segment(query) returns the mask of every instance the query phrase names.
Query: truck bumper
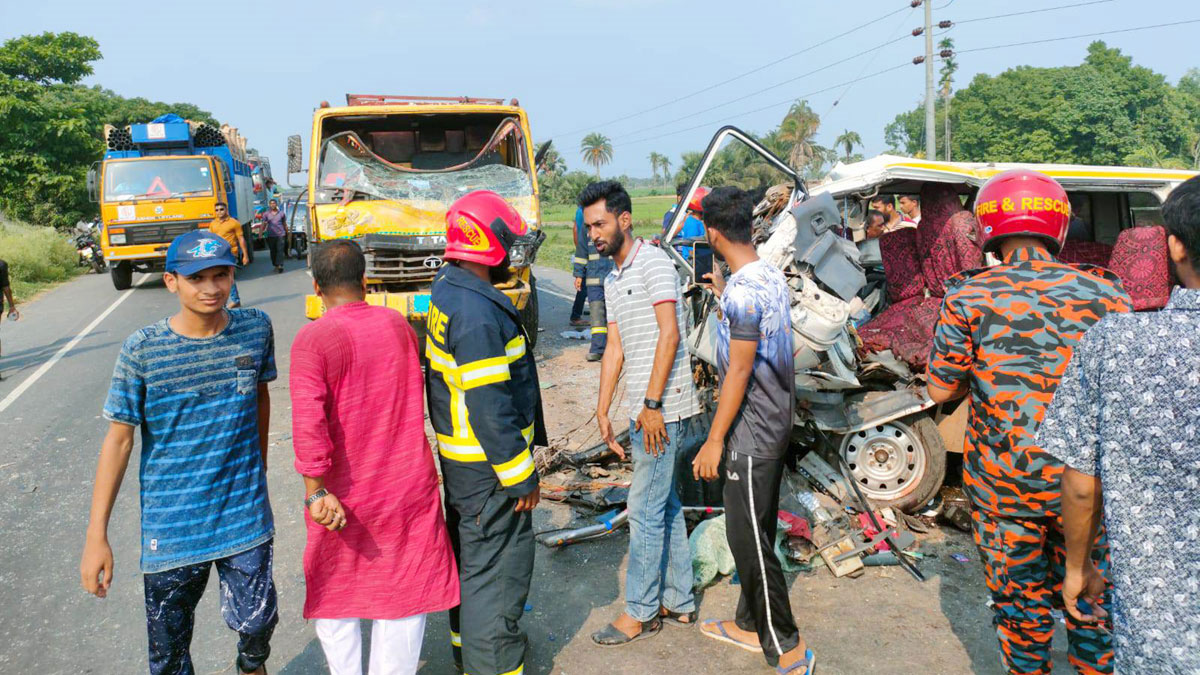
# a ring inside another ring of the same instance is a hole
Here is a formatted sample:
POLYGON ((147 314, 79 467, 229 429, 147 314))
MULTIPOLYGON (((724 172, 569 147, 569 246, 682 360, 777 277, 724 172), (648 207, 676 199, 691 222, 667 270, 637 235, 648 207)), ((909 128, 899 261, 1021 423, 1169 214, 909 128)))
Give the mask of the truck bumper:
MULTIPOLYGON (((411 322, 423 322, 429 313, 430 297, 429 292, 368 292, 365 299, 368 304, 390 308, 402 314, 411 322)), ((517 286, 510 288, 498 288, 518 309, 523 308, 528 300, 529 288, 526 284, 519 282, 517 286)), ((305 316, 309 319, 321 318, 325 310, 324 304, 320 297, 311 293, 305 297, 305 316)))

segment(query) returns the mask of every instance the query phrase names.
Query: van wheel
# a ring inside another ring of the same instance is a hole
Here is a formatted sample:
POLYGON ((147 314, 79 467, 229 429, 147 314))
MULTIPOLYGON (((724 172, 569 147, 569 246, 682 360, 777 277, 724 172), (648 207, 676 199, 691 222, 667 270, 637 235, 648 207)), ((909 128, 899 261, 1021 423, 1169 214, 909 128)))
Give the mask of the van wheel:
POLYGON ((865 495, 878 506, 895 508, 905 512, 911 512, 925 505, 939 491, 945 476, 946 450, 936 425, 926 413, 919 414, 883 424, 841 437, 839 452, 865 495))
POLYGON ((539 306, 536 279, 531 272, 529 280, 530 294, 525 306, 519 313, 522 325, 526 331, 528 344, 530 350, 536 347, 538 338, 539 316, 539 306))
POLYGON ((123 261, 112 265, 110 268, 110 273, 113 284, 116 290, 123 291, 132 287, 132 274, 133 272, 131 263, 127 261, 123 261))

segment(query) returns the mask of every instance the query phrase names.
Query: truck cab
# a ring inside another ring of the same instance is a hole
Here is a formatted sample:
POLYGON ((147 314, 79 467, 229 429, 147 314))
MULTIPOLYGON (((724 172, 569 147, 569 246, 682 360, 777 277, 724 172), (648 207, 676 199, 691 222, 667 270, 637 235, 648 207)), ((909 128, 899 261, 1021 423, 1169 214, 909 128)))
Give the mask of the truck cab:
MULTIPOLYGON (((307 208, 312 248, 337 238, 358 241, 367 258, 368 302, 399 311, 421 332, 429 309, 430 285, 441 265, 446 241, 445 214, 454 200, 472 190, 487 189, 498 193, 522 215, 531 228, 531 236, 515 245, 510 253, 514 273, 511 281, 497 287, 512 301, 521 314, 531 341, 537 338, 536 282, 530 270, 543 235, 538 229, 541 217, 534 151, 526 113, 515 100, 348 95, 346 107, 321 107, 315 112, 308 158, 307 208)), ((289 138, 289 173, 300 170, 300 138, 289 138)), ((319 296, 309 295, 305 304, 306 317, 316 319, 325 311, 319 296)))

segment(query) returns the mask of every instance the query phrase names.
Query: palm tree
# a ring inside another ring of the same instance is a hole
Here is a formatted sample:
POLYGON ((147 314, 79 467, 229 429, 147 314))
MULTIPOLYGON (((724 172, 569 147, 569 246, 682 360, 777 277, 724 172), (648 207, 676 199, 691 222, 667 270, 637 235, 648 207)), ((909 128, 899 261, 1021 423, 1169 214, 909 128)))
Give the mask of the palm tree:
POLYGON ((651 152, 648 157, 652 170, 652 175, 655 180, 657 180, 659 176, 659 168, 662 164, 662 160, 666 158, 658 152, 651 152))
POLYGON ((662 176, 665 183, 670 183, 670 169, 671 161, 669 157, 665 155, 660 155, 660 166, 662 170, 662 176))
POLYGON ((844 151, 844 158, 847 162, 851 160, 854 146, 862 146, 862 139, 858 133, 850 130, 845 130, 835 141, 835 146, 840 146, 844 151))
POLYGON ((564 159, 554 148, 550 148, 546 153, 539 168, 540 171, 545 174, 560 175, 566 171, 566 164, 564 159))
POLYGON ((797 101, 792 105, 780 126, 779 141, 789 148, 788 160, 792 167, 801 171, 813 160, 815 153, 813 145, 813 140, 819 127, 819 117, 808 105, 806 101, 797 101))
POLYGON ((599 168, 611 161, 613 154, 612 144, 609 138, 599 133, 593 132, 584 137, 581 142, 580 149, 583 160, 594 167, 596 176, 599 177, 599 168))

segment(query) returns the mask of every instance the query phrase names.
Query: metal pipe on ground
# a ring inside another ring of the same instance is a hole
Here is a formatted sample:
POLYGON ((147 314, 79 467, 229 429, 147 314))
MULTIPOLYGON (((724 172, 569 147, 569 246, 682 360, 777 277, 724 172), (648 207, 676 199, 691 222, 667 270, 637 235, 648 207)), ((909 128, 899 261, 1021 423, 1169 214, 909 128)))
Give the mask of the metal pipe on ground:
MULTIPOLYGON (((599 523, 563 531, 553 531, 537 536, 537 542, 548 548, 555 548, 596 538, 609 534, 628 522, 629 512, 627 507, 610 519, 599 523)), ((681 508, 684 513, 703 513, 707 515, 716 515, 724 513, 724 507, 690 507, 686 506, 681 508)))

